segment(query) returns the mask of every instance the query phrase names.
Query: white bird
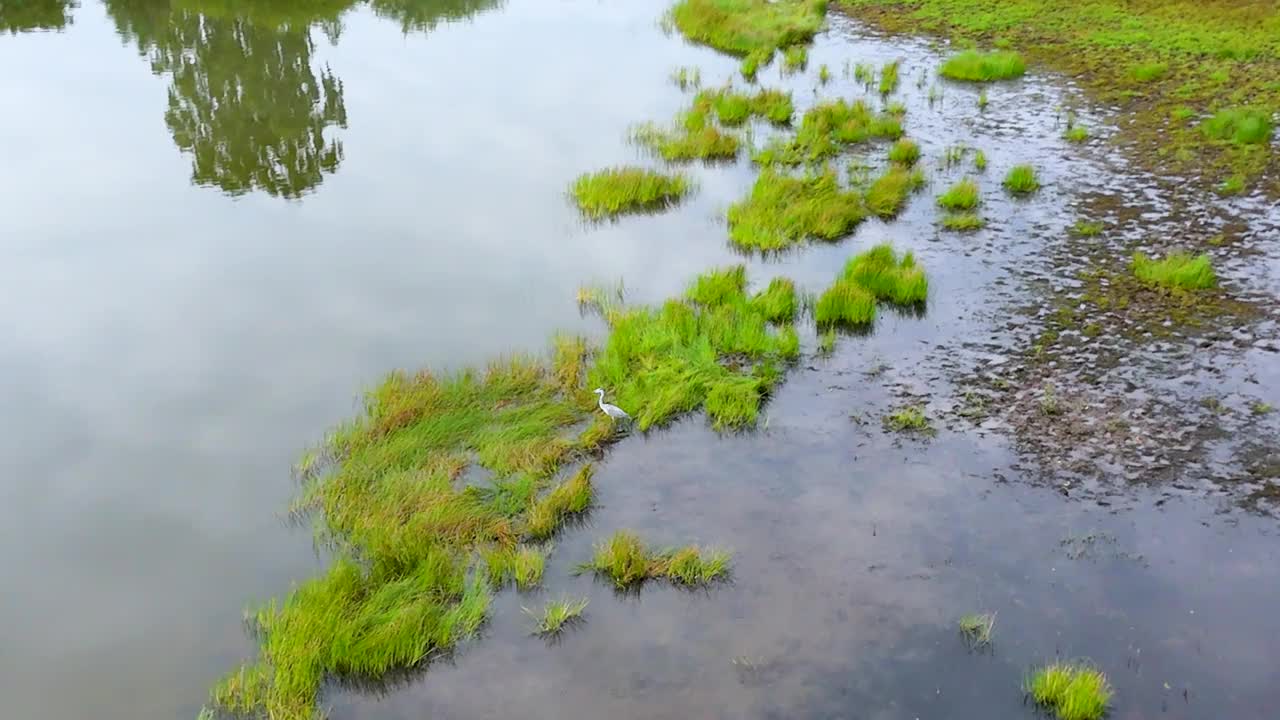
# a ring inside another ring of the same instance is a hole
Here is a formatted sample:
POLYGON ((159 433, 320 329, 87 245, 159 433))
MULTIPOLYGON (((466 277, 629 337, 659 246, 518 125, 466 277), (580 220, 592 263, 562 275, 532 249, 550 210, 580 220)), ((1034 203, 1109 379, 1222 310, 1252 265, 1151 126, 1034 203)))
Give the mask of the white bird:
POLYGON ((594 391, 598 396, 598 403, 601 410, 613 420, 631 420, 629 414, 617 406, 603 402, 604 394, 605 390, 598 388, 594 391))

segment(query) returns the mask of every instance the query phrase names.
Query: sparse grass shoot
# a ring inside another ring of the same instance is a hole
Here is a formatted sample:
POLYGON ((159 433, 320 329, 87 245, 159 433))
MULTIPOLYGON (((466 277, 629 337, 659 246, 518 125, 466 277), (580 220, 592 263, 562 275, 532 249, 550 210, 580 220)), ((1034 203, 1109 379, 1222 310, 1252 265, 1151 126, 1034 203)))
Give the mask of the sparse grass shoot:
POLYGON ((896 139, 902 136, 901 117, 888 113, 876 113, 862 100, 850 102, 841 99, 815 105, 806 112, 795 135, 789 138, 772 140, 754 156, 756 162, 763 165, 778 164, 795 165, 817 162, 838 154, 843 146, 864 142, 874 138, 896 139))
POLYGON ((970 210, 978 206, 980 199, 980 194, 977 182, 970 178, 965 178, 951 186, 948 190, 937 198, 937 204, 942 208, 953 211, 970 210))
POLYGON ((807 49, 802 45, 793 45, 784 49, 784 71, 795 72, 804 70, 807 65, 808 59, 807 49))
POLYGON ((692 188, 692 182, 681 173, 669 174, 639 167, 623 166, 582 175, 574 183, 570 191, 579 208, 586 216, 596 219, 615 216, 624 213, 659 210, 674 204, 687 195, 692 188))
POLYGON ((566 598, 547 601, 542 611, 535 611, 528 608, 521 608, 525 613, 535 620, 534 634, 549 636, 558 634, 564 629, 582 620, 584 612, 588 604, 588 600, 584 598, 573 600, 566 598))
POLYGON ((1011 167, 1002 184, 1010 193, 1021 195, 1033 193, 1041 186, 1034 166, 1022 164, 1011 167))
POLYGON ((1081 663, 1055 662, 1035 670, 1025 683, 1025 690, 1038 705, 1054 713, 1059 720, 1100 720, 1106 713, 1113 691, 1105 675, 1099 670, 1081 663))
POLYGON ((1025 72, 1025 63, 1018 53, 1010 51, 996 51, 984 53, 973 50, 967 50, 951 57, 942 65, 940 72, 943 76, 956 80, 978 82, 983 82, 1021 77, 1025 72))
POLYGON ((880 72, 879 89, 880 96, 886 96, 894 92, 897 88, 899 84, 899 70, 900 62, 896 60, 883 65, 880 72))
POLYGON ((650 579, 664 578, 683 585, 704 585, 727 578, 730 570, 730 556, 727 552, 703 549, 693 546, 663 551, 649 549, 635 533, 621 529, 605 541, 596 545, 594 556, 590 562, 579 566, 579 571, 592 572, 607 577, 619 588, 630 588, 650 579))
POLYGON ((995 620, 995 613, 984 613, 982 614, 971 614, 961 617, 959 621, 959 629, 964 639, 971 647, 978 648, 991 645, 995 620))
POLYGON ((985 88, 981 90, 978 98, 977 103, 979 110, 985 110, 989 103, 987 92, 985 88))
POLYGON ((671 73, 670 78, 672 83, 676 85, 682 90, 697 89, 701 84, 701 78, 700 69, 696 67, 678 67, 671 73))
POLYGON ((1184 252, 1174 252, 1157 261, 1140 252, 1134 254, 1131 266, 1134 275, 1140 280, 1148 284, 1169 289, 1186 290, 1205 289, 1215 287, 1217 282, 1209 254, 1194 256, 1184 252))
POLYGON ((750 195, 729 208, 727 212, 730 240, 740 247, 755 250, 777 250, 789 247, 809 238, 832 240, 848 234, 866 217, 867 212, 861 194, 840 188, 835 172, 831 170, 799 177, 789 176, 766 168, 758 177, 750 195))
POLYGON ((834 351, 838 335, 834 329, 828 329, 819 335, 818 350, 819 354, 824 355, 829 355, 834 351))
POLYGON ((988 161, 984 151, 980 150, 977 150, 974 157, 974 163, 976 171, 981 172, 985 171, 988 164, 988 161))
POLYGON ((634 141, 651 149, 666 160, 674 162, 697 160, 729 160, 737 156, 741 141, 737 136, 722 131, 712 123, 708 112, 696 106, 692 109, 683 112, 674 127, 664 128, 651 123, 640 126, 633 131, 634 141))
POLYGON ((720 123, 731 127, 741 125, 753 116, 763 118, 776 125, 784 125, 789 124, 794 111, 791 93, 770 89, 762 89, 751 95, 735 91, 731 88, 700 90, 694 101, 695 112, 713 112, 720 123))
POLYGON ((818 77, 819 83, 826 85, 832 78, 832 74, 828 65, 824 63, 820 65, 818 72, 818 77))

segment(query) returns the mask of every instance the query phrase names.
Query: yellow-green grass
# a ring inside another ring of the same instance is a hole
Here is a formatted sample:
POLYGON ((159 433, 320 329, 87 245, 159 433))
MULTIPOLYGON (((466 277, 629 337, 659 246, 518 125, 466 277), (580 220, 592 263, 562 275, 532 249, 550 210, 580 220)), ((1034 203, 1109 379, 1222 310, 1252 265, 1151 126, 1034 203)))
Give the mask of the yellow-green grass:
POLYGON ((992 641, 995 619, 995 613, 983 613, 981 614, 971 614, 961 617, 958 622, 961 634, 969 644, 975 647, 990 645, 992 641))
POLYGON ((1077 143, 1082 143, 1088 140, 1090 136, 1088 129, 1084 125, 1074 124, 1064 133, 1064 138, 1070 142, 1077 143))
POLYGON ((865 194, 865 205, 868 211, 880 217, 886 218, 895 216, 903 207, 911 191, 919 187, 923 180, 923 176, 914 174, 903 166, 891 165, 885 172, 869 185, 865 194))
POLYGON ((742 297, 747 286, 746 269, 742 264, 727 267, 711 269, 699 276, 689 285, 685 295, 690 302, 707 307, 715 307, 729 304, 742 297))
POLYGON ((795 45, 786 48, 783 54, 784 60, 784 70, 791 72, 801 71, 807 67, 808 57, 807 49, 802 45, 795 45))
POLYGON ((913 140, 906 138, 901 138, 892 145, 889 151, 888 158, 892 162, 907 166, 912 166, 919 160, 921 153, 919 145, 913 140))
POLYGON ((528 537, 534 540, 544 540, 550 538, 567 522, 589 509, 594 500, 594 487, 591 481, 595 469, 590 463, 581 467, 569 478, 561 482, 540 498, 535 499, 528 511, 525 531, 528 537))
POLYGON ((546 552, 540 548, 523 545, 513 548, 501 545, 495 545, 481 550, 481 557, 484 563, 488 581, 492 588, 500 588, 513 581, 518 589, 525 590, 538 586, 541 582, 545 567, 546 552))
POLYGON ((876 299, 873 294, 853 281, 838 277, 835 282, 820 295, 814 307, 814 318, 819 327, 828 328, 835 326, 865 326, 873 322, 876 314, 876 299))
POLYGON ((714 113, 718 121, 723 125, 733 127, 743 124, 753 116, 763 118, 776 125, 785 125, 790 123, 794 110, 791 93, 772 89, 761 89, 752 95, 727 88, 701 90, 695 98, 694 105, 703 112, 709 111, 714 113))
POLYGON ((781 250, 808 239, 833 240, 847 235, 867 216, 862 194, 840 188, 834 169, 797 177, 788 175, 766 168, 758 177, 749 196, 730 206, 727 212, 730 240, 739 247, 752 250, 781 250))
POLYGON ((1118 108, 1116 144, 1145 168, 1186 173, 1212 184, 1222 177, 1238 176, 1251 183, 1268 176, 1272 182, 1263 185, 1272 199, 1280 195, 1280 154, 1268 152, 1267 145, 1220 140, 1201 131, 1189 118, 1224 107, 1250 106, 1276 112, 1280 103, 1280 5, 1263 0, 1223 3, 1170 3, 1159 0, 1078 0, 1068 3, 1044 3, 1037 0, 841 0, 846 11, 887 31, 911 34, 932 33, 982 45, 1005 41, 1032 60, 1067 74, 1097 102, 1118 108), (1136 67, 1168 66, 1164 73, 1134 72, 1136 67))
POLYGON ((985 220, 975 212, 969 211, 962 212, 948 213, 942 218, 941 223, 944 228, 953 231, 964 232, 975 231, 985 226, 985 220))
POLYGON ((1271 115, 1260 108, 1244 107, 1221 109, 1203 122, 1201 126, 1206 136, 1218 140, 1229 141, 1238 145, 1262 145, 1268 142, 1272 133, 1271 115))
POLYGON ((688 194, 693 186, 688 177, 681 173, 664 173, 649 169, 632 166, 621 166, 581 175, 573 183, 570 192, 579 208, 586 216, 596 219, 615 216, 623 213, 658 210, 673 205, 688 194))
POLYGON ((562 598, 548 601, 541 611, 537 611, 526 608, 521 608, 525 613, 535 620, 534 634, 548 636, 557 634, 567 627, 582 620, 583 614, 589 602, 586 598, 577 599, 562 598))
POLYGON ((832 75, 831 70, 826 63, 819 65, 818 76, 819 83, 824 85, 830 82, 832 75))
POLYGON ((707 109, 696 104, 692 108, 682 113, 673 126, 664 128, 651 123, 640 126, 632 134, 636 142, 649 148, 666 160, 673 162, 697 160, 730 160, 737 156, 741 141, 736 135, 722 131, 712 121, 707 109))
POLYGON ((976 150, 974 157, 974 165, 977 172, 984 172, 988 164, 987 156, 983 150, 976 150))
POLYGON ((765 0, 680 0, 670 10, 670 18, 676 28, 688 39, 735 56, 770 57, 776 50, 806 43, 811 40, 821 26, 826 13, 827 0, 782 0, 776 3, 765 0))
POLYGON ((1130 74, 1135 81, 1142 83, 1151 82, 1160 78, 1168 71, 1169 67, 1167 63, 1159 62, 1147 62, 1135 65, 1130 68, 1130 74))
POLYGON ((994 51, 985 53, 974 50, 966 50, 952 56, 945 61, 940 69, 940 74, 951 79, 975 82, 984 82, 1021 77, 1025 72, 1025 63, 1018 53, 1010 51, 994 51))
POLYGON ((1217 279, 1208 253, 1194 256, 1184 252, 1172 252, 1160 260, 1156 260, 1138 251, 1132 258, 1131 269, 1138 279, 1148 284, 1169 289, 1182 290, 1206 289, 1216 287, 1217 279))
POLYGON ((765 290, 759 292, 751 298, 751 302, 768 321, 775 323, 788 323, 794 320, 797 308, 796 288, 793 281, 784 277, 777 277, 772 280, 765 290))
POLYGON ((818 104, 806 111, 795 134, 789 137, 773 139, 753 157, 755 161, 763 165, 779 164, 792 165, 817 162, 838 154, 842 147, 878 138, 897 140, 902 134, 901 117, 888 113, 876 113, 865 102, 858 100, 851 102, 841 99, 818 104))
POLYGON ((883 243, 856 255, 847 262, 840 279, 848 280, 869 291, 875 298, 902 306, 923 304, 927 300, 928 288, 927 277, 923 269, 917 265, 913 253, 908 251, 900 256, 889 243, 883 243))
POLYGON ((607 343, 595 354, 587 386, 610 388, 616 404, 632 414, 640 431, 666 422, 680 415, 703 407, 716 428, 736 428, 753 424, 760 405, 780 378, 779 367, 799 356, 799 338, 791 325, 773 327, 762 303, 752 302, 740 288, 724 291, 726 283, 721 278, 737 274, 732 270, 713 271, 694 283, 690 290, 699 300, 670 300, 659 307, 624 308, 605 318, 611 328, 607 343))
POLYGON ((1002 183, 1009 192, 1020 195, 1034 193, 1041 185, 1034 167, 1026 164, 1012 166, 1002 183))
POLYGON ((828 355, 834 352, 837 339, 837 332, 833 329, 827 329, 819 335, 818 348, 818 353, 822 355, 828 355))
POLYGON ((980 199, 980 194, 977 182, 970 178, 964 178, 953 185, 937 198, 937 204, 942 208, 953 211, 971 210, 978 206, 980 199))
POLYGON ((885 64, 881 69, 879 84, 879 93, 883 96, 887 96, 896 90, 899 84, 899 69, 900 63, 896 60, 885 64))
POLYGON ((1051 712, 1060 720, 1098 720, 1106 714, 1113 692, 1105 675, 1099 670, 1083 663, 1055 662, 1035 670, 1025 683, 1025 690, 1037 704, 1051 712))
POLYGON ((1096 221, 1090 221, 1083 219, 1078 219, 1072 227, 1072 232, 1076 235, 1082 237, 1094 237, 1100 235, 1104 228, 1104 223, 1096 221))
POLYGON ((618 589, 632 588, 648 580, 665 578, 674 583, 689 586, 707 585, 727 578, 730 571, 730 555, 725 551, 688 546, 676 549, 656 550, 649 547, 632 531, 619 530, 606 540, 597 544, 591 561, 578 566, 580 572, 591 572, 610 579, 618 589))
POLYGON ((932 427, 928 418, 920 406, 908 406, 896 410, 886 415, 884 419, 884 424, 887 429, 896 432, 906 432, 931 433, 932 427))

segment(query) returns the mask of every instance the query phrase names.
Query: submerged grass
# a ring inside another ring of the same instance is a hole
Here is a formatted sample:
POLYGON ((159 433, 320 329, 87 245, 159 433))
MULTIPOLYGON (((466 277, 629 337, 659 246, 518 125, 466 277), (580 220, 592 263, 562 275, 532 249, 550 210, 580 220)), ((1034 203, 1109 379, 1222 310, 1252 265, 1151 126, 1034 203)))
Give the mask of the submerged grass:
POLYGON ((633 166, 621 166, 581 175, 573 184, 570 192, 579 208, 585 215, 594 219, 616 216, 624 213, 656 210, 671 206, 687 195, 692 190, 692 184, 688 177, 680 173, 670 174, 633 166))
POLYGON ((1025 684, 1025 690, 1037 704, 1054 713, 1059 720, 1098 720, 1106 714, 1113 691, 1106 677, 1101 671, 1082 663, 1054 662, 1034 671, 1025 684))
POLYGON ((958 624, 961 634, 971 647, 977 648, 990 645, 992 641, 995 619, 995 613, 984 613, 982 614, 971 614, 961 617, 958 624))
POLYGON ((1134 275, 1143 282, 1168 289, 1185 290, 1205 289, 1215 287, 1217 282, 1209 255, 1205 254, 1194 256, 1184 252, 1171 253, 1161 260, 1155 260, 1140 252, 1134 254, 1131 266, 1134 275))
POLYGON ((705 585, 728 578, 730 570, 730 556, 726 551, 704 549, 694 546, 659 551, 649 548, 635 533, 620 529, 608 539, 596 545, 592 560, 579 566, 579 571, 592 572, 608 578, 620 589, 631 588, 651 579, 665 578, 675 583, 690 586, 705 585))
POLYGON ((1010 51, 996 51, 984 53, 973 50, 966 50, 947 59, 940 69, 940 74, 949 78, 962 81, 983 82, 1021 77, 1025 72, 1025 63, 1018 53, 1010 51))
POLYGON ((730 240, 740 247, 755 250, 781 250, 808 239, 833 240, 848 234, 868 215, 862 194, 840 188, 834 169, 795 177, 766 168, 758 177, 749 196, 730 206, 727 212, 730 240))
POLYGON ((549 636, 558 634, 565 628, 582 620, 583 614, 588 604, 588 600, 584 598, 573 600, 565 598, 548 601, 541 612, 535 611, 528 608, 521 608, 525 613, 535 620, 535 627, 534 634, 549 636))
POLYGON ((897 140, 902 134, 901 116, 891 113, 875 113, 865 101, 857 100, 850 102, 840 99, 814 105, 805 113, 795 134, 789 137, 773 139, 754 155, 755 162, 764 165, 780 164, 793 165, 818 162, 836 156, 843 147, 877 138, 897 140))
POLYGON ((1004 179, 1002 184, 1010 192, 1016 194, 1031 194, 1041 187, 1035 168, 1031 165, 1021 164, 1011 168, 1004 179))
POLYGON ((670 11, 670 18, 677 29, 690 40, 739 57, 754 56, 768 58, 777 50, 807 43, 816 34, 824 19, 827 5, 826 0, 784 0, 777 2, 762 0, 679 0, 670 11))
POLYGON ((937 198, 937 204, 942 208, 953 211, 972 210, 980 203, 980 193, 976 181, 970 178, 965 178, 953 185, 937 198))

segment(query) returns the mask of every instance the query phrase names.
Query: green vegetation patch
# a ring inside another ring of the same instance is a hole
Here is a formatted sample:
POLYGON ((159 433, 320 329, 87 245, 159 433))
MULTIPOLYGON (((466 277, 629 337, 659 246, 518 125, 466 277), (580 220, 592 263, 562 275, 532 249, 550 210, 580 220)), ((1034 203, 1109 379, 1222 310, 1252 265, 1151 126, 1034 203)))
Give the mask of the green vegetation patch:
POLYGON ((793 177, 767 168, 758 177, 749 197, 730 206, 727 212, 730 240, 740 247, 755 250, 780 250, 810 238, 833 240, 848 234, 866 217, 867 212, 862 195, 858 192, 842 189, 833 170, 793 177))
POLYGON ((923 269, 917 265, 913 253, 907 252, 899 256, 889 243, 882 243, 848 260, 840 278, 851 281, 871 292, 877 299, 903 306, 922 304, 927 299, 928 287, 927 277, 923 269))
POLYGON ((754 156, 755 161, 763 165, 779 164, 792 165, 817 162, 837 155, 844 146, 864 142, 874 138, 898 139, 903 133, 900 116, 889 113, 876 113, 865 102, 858 100, 851 102, 840 99, 815 105, 804 114, 799 128, 792 137, 773 139, 754 156))
POLYGON ((864 326, 873 322, 876 314, 876 298, 871 292, 849 280, 838 278, 831 286, 820 295, 814 309, 815 321, 820 327, 843 326, 864 326))
POLYGON ((692 182, 682 173, 664 173, 639 167, 622 166, 584 174, 577 178, 569 191, 581 211, 589 217, 596 219, 615 216, 625 213, 660 210, 676 203, 692 190, 692 182))
POLYGON ((801 45, 796 45, 787 48, 784 52, 784 70, 791 72, 803 71, 807 66, 808 56, 807 49, 801 45))
POLYGON ((887 429, 896 432, 912 432, 926 434, 931 434, 933 429, 929 420, 920 406, 908 406, 894 411, 885 416, 884 424, 887 429))
POLYGON ((1090 136, 1089 130, 1084 125, 1074 124, 1064 134, 1064 138, 1070 142, 1077 143, 1082 143, 1088 140, 1090 136))
POLYGON ((1241 107, 1220 110, 1201 124, 1203 132, 1209 137, 1219 140, 1228 140, 1238 145, 1264 144, 1268 142, 1272 133, 1271 119, 1269 113, 1257 108, 1241 107))
POLYGON ((577 599, 562 598, 548 601, 541 612, 525 608, 521 608, 525 613, 535 620, 534 635, 553 636, 558 634, 568 627, 581 621, 589 600, 585 598, 577 599))
POLYGON ((984 613, 982 614, 971 614, 961 617, 958 623, 961 635, 970 646, 976 648, 990 645, 992 641, 995 621, 995 613, 984 613))
POLYGON ((1025 62, 1019 53, 1008 51, 995 51, 984 53, 973 50, 966 50, 947 59, 939 70, 944 77, 962 81, 983 82, 1008 79, 1020 77, 1025 73, 1025 62))
POLYGON ((677 162, 696 160, 730 160, 736 157, 740 147, 740 139, 734 134, 724 132, 713 123, 708 109, 695 103, 694 107, 682 113, 673 127, 665 128, 650 123, 641 126, 633 132, 633 139, 638 143, 651 149, 667 161, 677 162))
POLYGON ((911 172, 903 166, 892 165, 867 188, 865 195, 865 206, 872 213, 880 217, 891 217, 897 214, 905 204, 909 194, 923 184, 923 175, 911 172))
POLYGON ((705 549, 694 546, 665 550, 650 549, 635 533, 620 529, 608 539, 596 545, 592 560, 579 566, 579 571, 592 572, 609 579, 620 589, 632 588, 648 580, 663 578, 675 583, 688 586, 707 585, 727 578, 730 571, 730 555, 726 551, 705 549))
POLYGON ((1217 279, 1208 253, 1194 256, 1184 252, 1172 252, 1159 261, 1139 252, 1134 254, 1131 266, 1134 275, 1143 282, 1164 288, 1185 290, 1204 289, 1216 287, 1217 279))
POLYGON ((1025 685, 1025 690, 1038 705, 1053 713, 1060 720, 1097 720, 1103 717, 1106 713, 1113 691, 1106 677, 1101 671, 1081 663, 1055 662, 1035 670, 1025 685))
POLYGON ((788 323, 794 320, 797 308, 796 288, 794 282, 788 278, 779 277, 773 279, 765 290, 758 293, 751 298, 751 302, 770 322, 779 323, 788 323))
POLYGON ((491 587, 495 589, 500 588, 510 582, 514 582, 517 588, 523 591, 540 585, 545 568, 546 553, 543 549, 525 545, 514 548, 498 545, 481 550, 481 557, 484 562, 488 580, 491 587))
POLYGON ((888 156, 890 161, 905 166, 912 166, 919 160, 921 153, 919 145, 913 140, 906 138, 901 138, 894 143, 890 148, 888 156))
POLYGON ((937 198, 937 204, 942 208, 953 211, 971 210, 979 205, 980 199, 980 192, 976 181, 970 178, 964 178, 953 185, 937 198))
POLYGON ((967 232, 979 230, 985 226, 985 220, 975 212, 969 211, 967 212, 959 212, 946 214, 941 221, 942 226, 948 230, 963 232, 967 232))
POLYGON ((1002 184, 1010 193, 1022 195, 1033 193, 1041 187, 1035 168, 1030 165, 1022 164, 1011 167, 1002 184))
POLYGON ((1169 68, 1168 63, 1158 62, 1146 62, 1131 67, 1130 73, 1134 80, 1141 83, 1151 82, 1159 79, 1165 75, 1169 68))
POLYGON ((827 5, 826 0, 781 0, 773 3, 766 0, 679 0, 670 11, 670 19, 678 30, 690 40, 739 57, 753 56, 767 60, 777 50, 809 42, 820 28, 825 17, 827 5))
POLYGON ((790 123, 794 110, 791 93, 773 89, 762 89, 753 94, 738 92, 731 88, 704 89, 695 97, 694 106, 704 111, 709 110, 714 113, 720 123, 731 127, 743 124, 753 116, 763 118, 776 125, 785 125, 790 123))
POLYGON ((879 84, 879 92, 881 96, 886 96, 894 92, 897 88, 899 84, 899 72, 900 62, 895 60, 884 65, 881 69, 879 84))

